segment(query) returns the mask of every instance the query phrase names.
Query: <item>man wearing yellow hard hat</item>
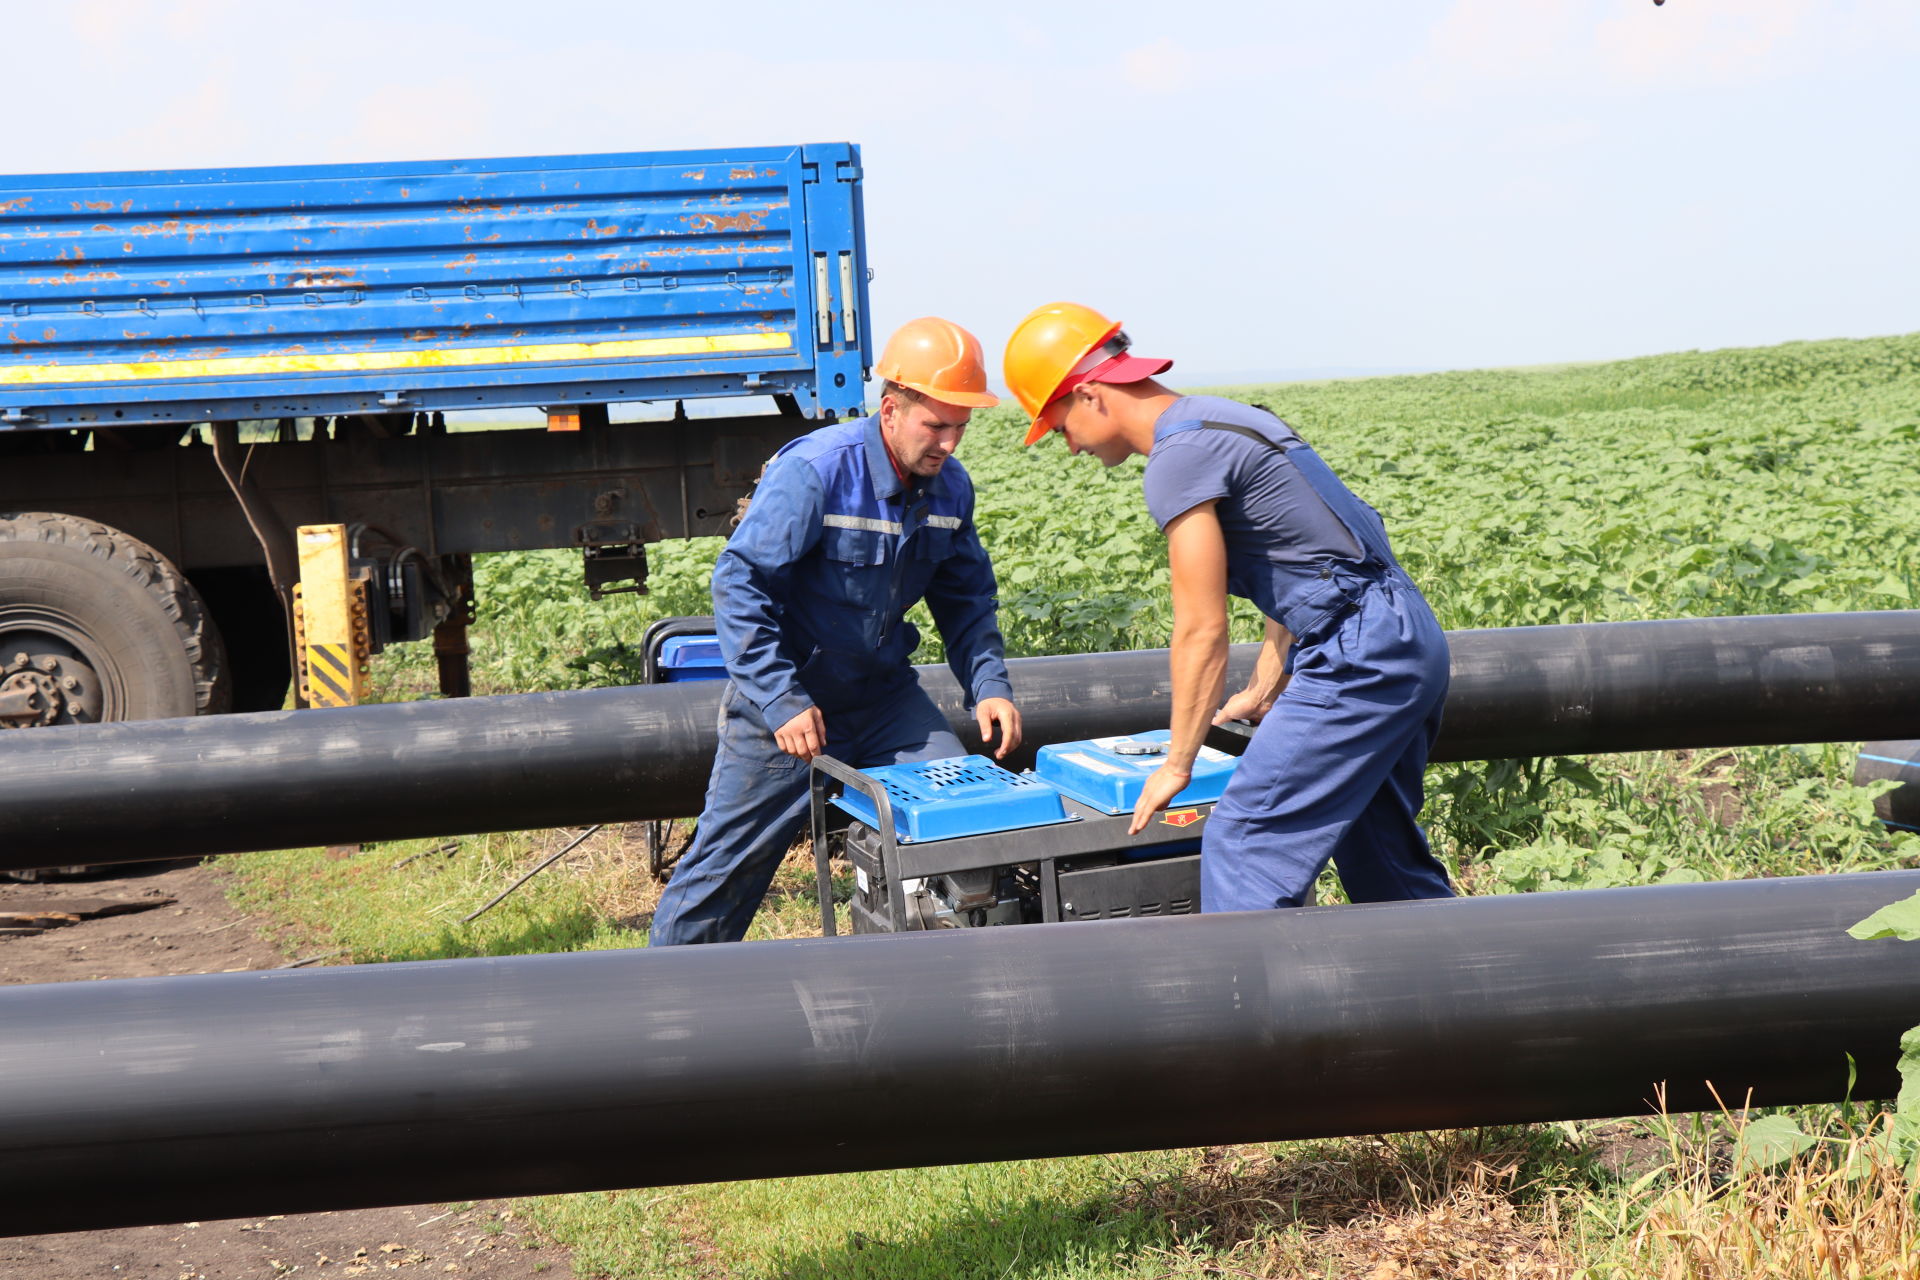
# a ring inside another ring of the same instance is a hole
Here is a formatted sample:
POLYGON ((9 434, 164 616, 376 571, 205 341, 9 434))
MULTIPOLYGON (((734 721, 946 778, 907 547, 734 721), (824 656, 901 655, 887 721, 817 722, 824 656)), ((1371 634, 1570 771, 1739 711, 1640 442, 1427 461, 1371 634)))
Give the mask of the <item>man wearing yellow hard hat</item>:
POLYGON ((729 678, 722 695, 719 747, 695 840, 674 871, 653 918, 650 946, 740 940, 809 806, 807 761, 824 752, 859 767, 960 756, 965 750, 920 686, 909 663, 920 636, 903 615, 924 597, 945 642, 949 664, 973 707, 980 734, 1002 756, 1019 745, 1021 730, 1004 661, 992 568, 973 525, 973 486, 954 454, 974 408, 992 407, 980 345, 973 335, 949 321, 930 317, 911 321, 891 337, 873 371, 882 382, 878 411, 869 417, 822 427, 777 452, 713 572, 712 592, 718 635, 729 678))
POLYGON ((1167 760, 1147 783, 1131 823, 1137 832, 1185 786, 1209 724, 1248 718, 1259 726, 1203 836, 1201 906, 1206 912, 1298 906, 1330 859, 1355 902, 1444 897, 1453 893, 1419 826, 1424 767, 1438 728, 1450 670, 1445 635, 1418 589, 1397 563, 1379 514, 1353 494, 1288 424, 1263 410, 1218 397, 1181 395, 1156 380, 1173 362, 1134 356, 1121 325, 1082 305, 1058 303, 1038 308, 1019 324, 1005 349, 1005 381, 1032 420, 1027 445, 1058 432, 1072 454, 1091 453, 1109 467, 1137 453, 1148 457, 1143 484, 1149 511, 1167 536, 1174 612, 1172 738, 1167 760), (1265 643, 1249 686, 1225 698, 1229 593, 1254 601, 1267 617, 1265 643))

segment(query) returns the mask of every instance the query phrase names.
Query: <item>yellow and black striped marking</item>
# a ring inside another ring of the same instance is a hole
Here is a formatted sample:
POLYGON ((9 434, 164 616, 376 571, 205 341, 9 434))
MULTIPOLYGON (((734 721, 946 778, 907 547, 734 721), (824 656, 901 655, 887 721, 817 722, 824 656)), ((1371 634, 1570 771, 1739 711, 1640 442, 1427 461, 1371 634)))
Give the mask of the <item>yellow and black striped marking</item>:
POLYGON ((352 674, 353 655, 346 644, 311 644, 307 647, 310 684, 310 701, 317 706, 347 706, 356 704, 355 681, 352 674))

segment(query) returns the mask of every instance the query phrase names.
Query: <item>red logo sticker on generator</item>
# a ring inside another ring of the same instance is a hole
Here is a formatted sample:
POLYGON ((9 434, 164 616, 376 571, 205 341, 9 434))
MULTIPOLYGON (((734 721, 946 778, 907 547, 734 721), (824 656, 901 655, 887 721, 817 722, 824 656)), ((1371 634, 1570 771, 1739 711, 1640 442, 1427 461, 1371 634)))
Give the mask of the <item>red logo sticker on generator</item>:
POLYGON ((1165 824, 1177 827, 1185 827, 1201 820, 1201 813, 1196 809, 1186 809, 1177 811, 1170 811, 1163 816, 1162 820, 1165 824))

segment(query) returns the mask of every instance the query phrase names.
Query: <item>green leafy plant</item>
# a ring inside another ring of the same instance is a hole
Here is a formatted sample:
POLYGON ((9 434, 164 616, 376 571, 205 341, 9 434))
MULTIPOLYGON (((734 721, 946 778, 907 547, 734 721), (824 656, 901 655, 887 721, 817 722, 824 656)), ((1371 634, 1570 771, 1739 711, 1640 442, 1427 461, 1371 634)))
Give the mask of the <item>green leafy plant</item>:
MULTIPOLYGON (((1902 1035, 1900 1046, 1900 1074, 1902 1083, 1897 1097, 1892 1138, 1895 1154, 1910 1176, 1920 1177, 1920 1025, 1902 1035)), ((1920 940, 1920 892, 1910 897, 1882 908, 1852 927, 1848 932, 1855 938, 1865 940, 1881 939, 1920 940)))

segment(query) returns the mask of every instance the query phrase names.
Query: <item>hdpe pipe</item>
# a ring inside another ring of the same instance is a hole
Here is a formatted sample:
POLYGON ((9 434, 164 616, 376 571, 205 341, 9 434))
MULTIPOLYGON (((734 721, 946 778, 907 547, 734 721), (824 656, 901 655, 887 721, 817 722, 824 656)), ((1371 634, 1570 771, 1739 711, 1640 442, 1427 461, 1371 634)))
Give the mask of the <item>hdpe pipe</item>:
POLYGON ((1920 1010, 1920 945, 1849 938, 1848 926, 1920 888, 1920 873, 1900 872, 1009 928, 0 988, 0 1235, 269 1214, 965 1162, 1634 1114, 1812 1102, 1851 1097, 1883 1100, 1897 1089, 1898 1039, 1920 1010), (926 1116, 939 1116, 941 1141, 926 1142, 926 1116))
MULTIPOLYGON (((686 816, 700 804, 715 747, 718 681, 651 686, 0 732, 0 869, 112 863, 251 850, 686 816)), ((1436 761, 1890 737, 1920 723, 1920 611, 1679 620, 1451 632, 1453 674, 1436 761)), ((1009 664, 1030 744, 1129 733, 1166 723, 1170 690, 1164 650, 1024 659, 1009 664)), ((978 741, 954 680, 945 668, 921 668, 919 677, 965 740, 978 741)), ((1230 680, 1244 680, 1256 648, 1240 646, 1230 680)))

